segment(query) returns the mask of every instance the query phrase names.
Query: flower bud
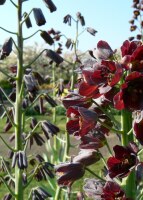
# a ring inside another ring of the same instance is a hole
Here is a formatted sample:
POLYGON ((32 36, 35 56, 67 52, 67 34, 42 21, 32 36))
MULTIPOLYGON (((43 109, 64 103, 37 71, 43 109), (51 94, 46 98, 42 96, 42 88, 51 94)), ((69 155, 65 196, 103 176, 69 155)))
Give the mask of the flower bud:
POLYGON ((55 42, 54 41, 50 35, 45 31, 41 31, 40 36, 41 34, 41 36, 45 41, 47 43, 50 45, 51 45, 55 42))
POLYGON ((72 44, 72 40, 69 38, 68 38, 65 45, 67 48, 68 50, 72 44))
POLYGON ((63 62, 63 58, 55 52, 51 50, 46 50, 46 56, 48 57, 57 64, 59 65, 59 64, 63 62))
POLYGON ((78 13, 77 11, 76 17, 77 15, 77 18, 80 22, 82 26, 85 26, 85 22, 84 18, 79 11, 78 13))
POLYGON ((46 22, 46 20, 41 9, 39 8, 33 8, 34 17, 37 25, 40 26, 44 25, 46 22))
POLYGON ((76 162, 83 164, 85 167, 93 164, 100 160, 100 156, 98 152, 92 149, 88 149, 90 150, 81 150, 78 155, 73 158, 73 163, 76 162))
POLYGON ((67 14, 69 15, 66 15, 63 19, 63 23, 67 24, 67 22, 70 27, 71 25, 71 15, 67 14))
POLYGON ((55 5, 52 1, 53 0, 43 0, 46 6, 49 8, 50 12, 53 12, 57 10, 56 6, 55 5))
POLYGON ((11 37, 7 39, 6 39, 2 47, 1 52, 0 59, 2 60, 8 56, 9 56, 12 50, 12 46, 13 42, 11 37))
POLYGON ((96 36, 94 35, 98 32, 96 30, 90 27, 87 27, 87 33, 88 31, 91 35, 96 36))

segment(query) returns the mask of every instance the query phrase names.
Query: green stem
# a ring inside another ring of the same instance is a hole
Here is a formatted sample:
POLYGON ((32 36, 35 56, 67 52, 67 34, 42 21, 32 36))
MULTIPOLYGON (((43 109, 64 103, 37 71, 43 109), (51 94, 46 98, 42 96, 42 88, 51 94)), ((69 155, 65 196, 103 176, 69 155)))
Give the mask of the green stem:
POLYGON ((93 171, 86 167, 85 170, 86 170, 93 175, 100 180, 104 182, 106 182, 106 180, 101 177, 93 172, 93 171))
POLYGON ((109 130, 114 132, 115 133, 123 134, 123 131, 112 128, 108 125, 103 122, 99 119, 96 121, 99 121, 102 126, 104 126, 104 127, 109 129, 109 130))
POLYGON ((1 29, 8 33, 16 35, 18 34, 15 32, 10 31, 2 27, 0 27, 0 29, 1 29))
POLYGON ((15 152, 15 150, 10 146, 8 144, 3 138, 0 134, 0 138, 3 142, 8 148, 9 150, 10 148, 10 150, 15 152))
POLYGON ((13 107, 14 104, 7 95, 4 90, 0 87, 0 90, 9 102, 13 107))
POLYGON ((105 143, 108 150, 111 156, 113 156, 112 152, 109 145, 107 141, 105 142, 107 143, 105 143))
POLYGON ((10 178, 14 181, 14 178, 8 168, 5 162, 4 158, 2 158, 2 161, 7 172, 10 178))
POLYGON ((9 75, 6 71, 1 68, 0 67, 0 72, 4 74, 5 76, 14 80, 16 79, 14 77, 9 75))
POLYGON ((39 32, 43 31, 42 30, 38 30, 31 35, 25 38, 22 39, 25 40, 29 39, 35 35, 39 32))
MULTIPOLYGON (((15 112, 15 125, 16 123, 15 132, 15 148, 17 151, 22 150, 22 141, 21 137, 22 131, 22 97, 24 97, 20 94, 22 86, 23 76, 23 45, 22 26, 20 22, 21 22, 22 16, 22 1, 20 0, 18 0, 17 16, 18 18, 18 27, 17 42, 19 51, 17 53, 17 70, 16 89, 16 93, 15 112)), ((16 164, 15 169, 15 193, 16 195, 15 200, 23 200, 23 189, 22 176, 22 172, 18 167, 16 164)))
POLYGON ((44 51, 48 50, 49 49, 45 49, 41 51, 38 56, 35 57, 28 65, 24 66, 24 68, 28 68, 29 67, 41 56, 44 51))
POLYGON ((18 6, 11 0, 10 1, 17 9, 18 6))
POLYGON ((59 200, 61 195, 61 189, 58 185, 56 191, 56 192, 54 200, 59 200))
MULTIPOLYGON (((121 121, 123 133, 121 136, 121 141, 123 146, 127 146, 129 142, 134 141, 133 138, 134 140, 133 136, 133 133, 128 135, 127 133, 132 131, 130 131, 132 128, 132 113, 126 110, 122 110, 121 117, 121 121)), ((135 171, 132 171, 124 181, 125 189, 126 194, 128 198, 136 199, 136 182, 135 171)))
POLYGON ((2 181, 5 185, 6 187, 13 197, 15 197, 15 194, 14 193, 6 182, 4 178, 2 178, 4 177, 0 175, 0 177, 2 181))

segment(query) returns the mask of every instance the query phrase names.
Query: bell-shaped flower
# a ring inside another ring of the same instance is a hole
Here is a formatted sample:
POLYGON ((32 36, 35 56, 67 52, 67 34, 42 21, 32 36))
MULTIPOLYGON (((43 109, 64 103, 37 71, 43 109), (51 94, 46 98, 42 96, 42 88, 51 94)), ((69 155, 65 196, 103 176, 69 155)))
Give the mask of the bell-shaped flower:
POLYGON ((136 144, 132 142, 132 143, 130 142, 128 146, 121 146, 117 145, 113 147, 114 153, 115 151, 115 156, 111 157, 107 160, 108 172, 110 177, 112 178, 117 177, 122 178, 128 176, 128 175, 135 167, 138 163, 137 152, 138 152, 138 148, 136 144))
POLYGON ((91 110, 85 109, 87 108, 72 106, 74 107, 69 107, 67 111, 67 117, 68 117, 71 119, 67 122, 66 127, 66 128, 69 134, 74 134, 72 135, 83 137, 85 135, 94 128, 97 122, 98 117, 96 112, 95 112, 91 110))

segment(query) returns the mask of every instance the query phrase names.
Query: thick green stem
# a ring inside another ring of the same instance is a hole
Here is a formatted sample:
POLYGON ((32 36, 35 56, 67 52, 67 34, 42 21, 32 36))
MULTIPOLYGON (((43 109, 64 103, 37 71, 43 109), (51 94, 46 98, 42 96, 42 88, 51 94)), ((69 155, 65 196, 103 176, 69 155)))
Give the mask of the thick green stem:
MULTIPOLYGON (((133 133, 129 134, 130 135, 126 134, 132 129, 132 113, 126 110, 123 110, 121 114, 121 121, 123 133, 121 136, 121 141, 123 146, 127 146, 129 142, 133 141, 133 133)), ((125 191, 128 198, 136 199, 136 180, 135 173, 133 170, 129 175, 124 181, 125 191)))
MULTIPOLYGON (((18 0, 18 9, 17 7, 18 14, 17 12, 18 18, 18 29, 17 40, 19 52, 18 50, 17 55, 17 68, 16 87, 16 93, 15 112, 15 125, 16 123, 15 132, 15 150, 17 151, 22 150, 22 141, 21 137, 22 131, 22 95, 20 95, 22 85, 23 75, 23 42, 22 29, 22 25, 20 24, 22 17, 22 1, 20 0, 18 0)), ((16 164, 15 169, 15 196, 16 194, 15 200, 23 200, 23 190, 22 177, 22 173, 16 164)))
POLYGON ((58 186, 56 190, 56 192, 54 200, 59 200, 61 195, 61 188, 58 186))

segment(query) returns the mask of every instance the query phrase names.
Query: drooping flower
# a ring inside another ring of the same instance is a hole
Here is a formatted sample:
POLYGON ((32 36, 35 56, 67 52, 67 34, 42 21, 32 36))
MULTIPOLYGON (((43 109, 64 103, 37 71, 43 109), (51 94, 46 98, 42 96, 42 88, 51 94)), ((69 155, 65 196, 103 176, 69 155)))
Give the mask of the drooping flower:
POLYGON ((79 94, 83 96, 95 98, 97 98, 104 94, 105 94, 111 90, 113 86, 117 84, 120 80, 123 72, 122 66, 118 63, 112 61, 108 61, 102 60, 101 64, 96 62, 91 68, 86 68, 82 70, 83 82, 82 80, 79 86, 79 94))
POLYGON ((117 199, 128 200, 128 199, 125 194, 125 193, 117 183, 112 181, 107 181, 104 186, 103 189, 103 194, 101 195, 102 199, 107 200, 113 200, 117 199))
POLYGON ((41 31, 40 35, 44 40, 44 41, 50 45, 52 45, 54 42, 53 38, 48 34, 49 33, 45 31, 41 31))
POLYGON ((82 26, 85 26, 85 20, 83 16, 82 16, 80 12, 77 12, 76 14, 77 18, 80 22, 82 26))
POLYGON ((55 168, 56 175, 59 175, 59 177, 57 181, 60 186, 66 186, 70 187, 73 183, 75 181, 79 179, 84 176, 85 171, 84 166, 80 163, 64 163, 62 164, 56 165, 55 168))
POLYGON ((42 122, 41 125, 42 130, 46 138, 48 139, 53 136, 55 135, 60 131, 58 127, 48 121, 47 122, 46 120, 42 122))
POLYGON ((136 72, 134 71, 126 77, 125 82, 121 87, 120 91, 114 96, 114 104, 115 108, 119 110, 126 109, 131 110, 129 111, 142 110, 143 108, 143 87, 142 89, 143 81, 143 74, 139 72, 136 72))
POLYGON ((32 188, 32 193, 31 191, 32 199, 41 199, 45 200, 50 197, 52 196, 47 192, 48 191, 41 187, 35 187, 37 188, 32 188))
POLYGON ((17 164, 19 169, 26 169, 28 166, 27 157, 25 151, 17 151, 19 152, 15 152, 12 160, 12 168, 14 168, 17 162, 17 164))
POLYGON ((77 136, 81 136, 81 137, 85 135, 94 128, 97 122, 97 116, 96 112, 95 112, 91 110, 85 109, 87 108, 72 106, 74 107, 69 107, 67 111, 67 117, 72 118, 67 122, 66 127, 66 128, 69 134, 72 134, 77 136))
POLYGON ((6 39, 1 49, 0 55, 0 59, 2 60, 6 58, 8 56, 9 56, 12 51, 12 48, 13 42, 11 37, 7 38, 9 39, 6 39))
POLYGON ((71 15, 67 14, 63 19, 63 23, 67 24, 67 22, 70 27, 71 25, 71 19, 72 19, 71 15))
POLYGON ((93 52, 94 55, 97 59, 106 60, 112 57, 114 53, 109 44, 105 41, 102 41, 102 40, 98 42, 97 45, 97 50, 96 48, 93 52))
POLYGON ((40 8, 33 8, 34 17, 37 25, 40 26, 44 25, 46 22, 46 20, 42 11, 40 8))
POLYGON ((94 35, 98 32, 96 30, 90 27, 87 27, 87 33, 88 31, 91 35, 96 36, 94 35))
POLYGON ((53 12, 57 10, 56 6, 55 5, 52 1, 53 0, 43 0, 46 6, 49 8, 50 12, 53 12))
POLYGON ((49 49, 50 50, 46 50, 46 56, 48 57, 58 65, 63 62, 63 59, 60 55, 53 51, 49 49))
POLYGON ((124 64, 125 64, 127 69, 131 69, 131 71, 137 71, 142 72, 143 70, 142 53, 143 55, 143 46, 141 42, 139 41, 135 41, 129 42, 131 41, 126 40, 121 47, 122 58, 121 62, 124 64))
POLYGON ((85 167, 93 164, 99 161, 100 160, 100 156, 98 152, 96 150, 92 149, 84 149, 86 150, 81 150, 78 155, 74 157, 72 161, 73 161, 73 163, 77 162, 83 164, 85 167))
POLYGON ((129 145, 124 147, 122 146, 117 145, 113 147, 114 153, 115 151, 115 156, 111 157, 107 160, 108 171, 109 175, 111 178, 118 177, 122 178, 128 176, 128 175, 135 167, 138 163, 137 155, 138 149, 137 145, 136 144, 132 142, 132 144, 130 141, 129 145))
POLYGON ((92 103, 90 98, 87 98, 75 93, 70 93, 72 94, 69 94, 62 99, 62 102, 65 108, 67 109, 72 106, 84 107, 86 108, 90 107, 92 103))
POLYGON ((104 134, 103 133, 98 131, 96 133, 96 128, 95 130, 93 129, 94 130, 90 132, 82 137, 81 138, 80 148, 83 149, 92 149, 96 150, 104 146, 106 142, 106 138, 104 134))

